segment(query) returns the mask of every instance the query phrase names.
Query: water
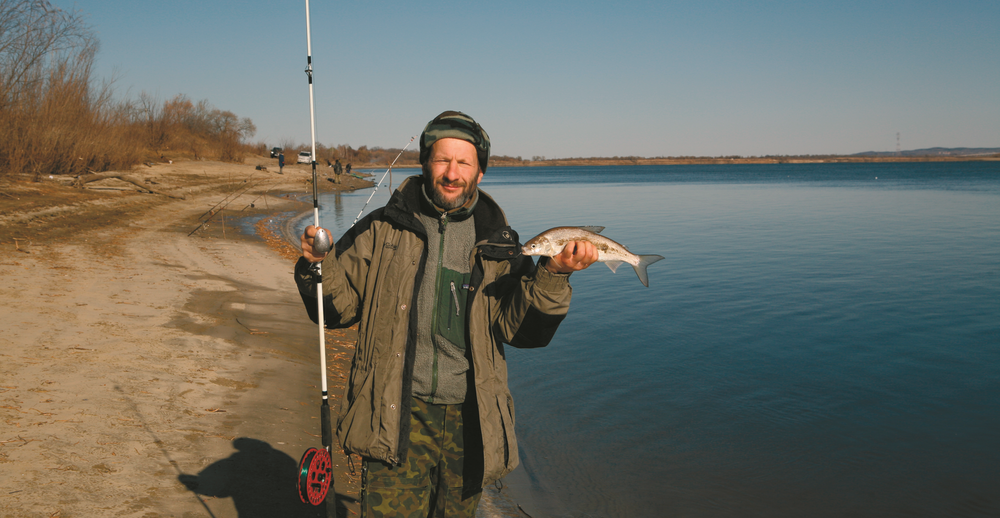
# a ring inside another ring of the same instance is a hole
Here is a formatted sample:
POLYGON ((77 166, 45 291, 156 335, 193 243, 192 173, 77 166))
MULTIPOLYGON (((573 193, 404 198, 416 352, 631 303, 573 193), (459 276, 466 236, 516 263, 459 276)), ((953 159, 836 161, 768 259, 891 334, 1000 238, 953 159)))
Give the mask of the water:
MULTIPOLYGON (((522 351, 507 348, 522 464, 534 516, 1000 516, 1000 234, 1000 162, 957 163, 768 165, 490 169, 482 185, 503 207, 522 241, 556 225, 602 225, 605 234, 639 253, 657 253, 667 258, 649 267, 650 288, 644 288, 626 264, 615 275, 601 263, 572 276, 574 295, 570 313, 548 348, 522 351)), ((348 226, 371 191, 340 196, 348 226)), ((385 204, 381 189, 372 205, 385 204)))

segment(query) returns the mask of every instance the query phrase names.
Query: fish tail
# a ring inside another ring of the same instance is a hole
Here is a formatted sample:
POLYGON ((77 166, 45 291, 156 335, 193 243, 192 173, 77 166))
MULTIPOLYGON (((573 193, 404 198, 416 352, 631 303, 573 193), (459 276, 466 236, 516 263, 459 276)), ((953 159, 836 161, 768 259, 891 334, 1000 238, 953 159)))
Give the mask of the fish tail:
POLYGON ((650 255, 639 255, 639 262, 633 266, 640 280, 644 286, 649 287, 648 278, 646 270, 647 266, 665 258, 659 255, 652 254, 650 255))

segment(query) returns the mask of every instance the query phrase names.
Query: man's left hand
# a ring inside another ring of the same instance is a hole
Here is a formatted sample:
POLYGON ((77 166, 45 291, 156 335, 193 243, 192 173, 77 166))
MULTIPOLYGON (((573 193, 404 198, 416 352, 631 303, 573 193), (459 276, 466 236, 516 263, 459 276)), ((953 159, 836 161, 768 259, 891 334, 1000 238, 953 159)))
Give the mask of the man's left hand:
POLYGON ((573 241, 566 244, 562 252, 550 258, 545 267, 552 273, 570 273, 585 269, 598 260, 598 251, 596 247, 588 241, 573 241))

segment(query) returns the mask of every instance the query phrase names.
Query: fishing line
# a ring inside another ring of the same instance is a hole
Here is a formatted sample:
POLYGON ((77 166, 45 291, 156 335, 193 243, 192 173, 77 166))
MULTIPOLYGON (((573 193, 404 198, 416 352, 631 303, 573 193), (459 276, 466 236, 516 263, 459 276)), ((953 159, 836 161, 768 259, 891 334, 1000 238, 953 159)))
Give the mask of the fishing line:
MULTIPOLYGON (((377 184, 356 218, 352 223, 352 226, 357 223, 369 203, 378 189, 378 188, 384 180, 386 176, 390 174, 393 166, 407 148, 413 141, 415 137, 414 135, 410 140, 392 161, 387 170, 377 184)), ((390 178, 389 188, 391 191, 392 180, 391 175, 390 178)))

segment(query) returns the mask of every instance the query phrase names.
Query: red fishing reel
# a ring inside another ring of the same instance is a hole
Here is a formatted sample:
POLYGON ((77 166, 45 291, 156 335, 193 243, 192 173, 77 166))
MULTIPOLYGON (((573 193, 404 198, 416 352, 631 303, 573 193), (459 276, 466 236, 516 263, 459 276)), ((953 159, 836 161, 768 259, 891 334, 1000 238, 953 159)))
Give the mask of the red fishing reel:
POLYGON ((302 502, 317 506, 325 500, 333 479, 332 472, 332 458, 326 449, 309 448, 304 454, 299 465, 299 474, 297 485, 302 502))

